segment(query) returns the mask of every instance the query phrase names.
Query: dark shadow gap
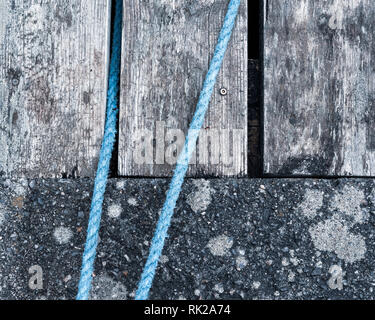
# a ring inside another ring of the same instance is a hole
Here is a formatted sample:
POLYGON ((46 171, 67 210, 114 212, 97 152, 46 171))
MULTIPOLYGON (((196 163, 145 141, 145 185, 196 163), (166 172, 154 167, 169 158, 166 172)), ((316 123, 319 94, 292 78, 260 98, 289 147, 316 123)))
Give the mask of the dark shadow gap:
POLYGON ((253 59, 258 60, 260 57, 260 26, 261 28, 260 21, 260 17, 261 13, 260 8, 260 4, 261 0, 249 0, 248 3, 248 59, 253 59))
POLYGON ((261 151, 262 111, 261 77, 262 69, 261 54, 262 56, 261 35, 262 26, 261 24, 262 18, 261 6, 262 0, 253 0, 248 2, 248 120, 248 178, 258 178, 262 177, 262 163, 263 161, 261 151))
POLYGON ((268 0, 260 0, 259 5, 259 49, 260 54, 259 61, 260 70, 259 77, 259 94, 260 116, 259 145, 260 170, 260 177, 264 177, 264 156, 263 152, 264 148, 264 67, 263 69, 264 61, 264 22, 267 18, 268 10, 264 11, 265 5, 268 9, 268 0))
POLYGON ((264 15, 268 15, 268 0, 260 0, 259 17, 259 48, 260 56, 259 60, 260 70, 260 81, 259 85, 260 91, 259 97, 260 101, 259 100, 260 106, 260 130, 259 137, 260 141, 259 148, 260 156, 259 154, 260 160, 260 176, 263 177, 264 169, 264 156, 263 152, 264 148, 264 67, 263 69, 264 63, 264 21, 269 17, 264 15), (267 7, 267 12, 265 12, 264 8, 265 4, 267 7))
MULTIPOLYGON (((186 177, 186 180, 202 179, 209 180, 228 180, 232 179, 241 180, 251 180, 255 179, 270 180, 281 179, 296 180, 300 179, 309 180, 338 180, 347 179, 354 180, 358 179, 363 180, 374 180, 375 176, 320 176, 314 175, 310 176, 304 175, 295 175, 291 176, 285 175, 284 176, 276 175, 264 174, 266 175, 255 177, 250 177, 246 176, 242 177, 233 176, 235 177, 229 176, 227 177, 223 176, 219 177, 215 176, 193 177, 186 177)), ((112 178, 121 179, 133 179, 154 180, 163 179, 170 180, 171 176, 167 177, 159 176, 119 176, 112 178)))
MULTIPOLYGON (((112 155, 110 163, 109 172, 108 178, 117 178, 118 176, 118 165, 119 143, 119 114, 117 117, 116 133, 116 137, 115 141, 112 155)), ((115 12, 116 5, 116 1, 123 1, 121 0, 112 0, 111 3, 111 22, 110 43, 110 57, 112 57, 112 42, 114 30, 115 12)), ((121 87, 120 87, 118 99, 118 108, 120 109, 119 103, 120 93, 121 87)), ((121 79, 121 75, 120 73, 120 77, 121 79)))

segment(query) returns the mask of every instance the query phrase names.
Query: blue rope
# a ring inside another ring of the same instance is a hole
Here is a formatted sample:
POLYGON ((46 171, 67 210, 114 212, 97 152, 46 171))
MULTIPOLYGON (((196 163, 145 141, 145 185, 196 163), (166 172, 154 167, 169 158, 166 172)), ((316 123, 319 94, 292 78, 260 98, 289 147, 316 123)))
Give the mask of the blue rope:
POLYGON ((98 242, 99 230, 101 219, 103 199, 106 187, 111 157, 116 137, 117 127, 118 101, 120 67, 122 31, 122 0, 116 0, 116 8, 114 24, 114 30, 112 44, 112 52, 110 66, 107 101, 106 122, 95 183, 92 201, 86 241, 82 262, 81 274, 78 291, 77 300, 87 300, 89 297, 93 273, 95 256, 98 242))
POLYGON ((208 108, 218 73, 219 73, 222 63, 233 29, 241 0, 231 0, 229 4, 228 9, 211 64, 204 83, 192 122, 191 123, 183 149, 179 157, 169 189, 156 229, 152 242, 149 255, 139 283, 135 300, 146 300, 154 278, 159 259, 160 258, 168 230, 181 189, 187 171, 190 158, 195 148, 199 132, 204 122, 205 115, 208 108))

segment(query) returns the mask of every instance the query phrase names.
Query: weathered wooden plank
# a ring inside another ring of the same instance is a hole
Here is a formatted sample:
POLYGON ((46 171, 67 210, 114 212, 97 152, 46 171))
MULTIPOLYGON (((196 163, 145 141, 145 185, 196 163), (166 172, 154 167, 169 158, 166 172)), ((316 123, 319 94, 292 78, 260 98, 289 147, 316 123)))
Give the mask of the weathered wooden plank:
POLYGON ((374 67, 375 59, 374 23, 375 3, 370 0, 328 0, 324 1, 306 0, 274 0, 265 2, 264 47, 264 169, 266 173, 279 174, 375 176, 375 170, 375 71, 374 67))
MULTIPOLYGON (((124 20, 120 115, 119 160, 119 174, 125 176, 170 176, 174 167, 188 127, 194 112, 199 95, 217 40, 225 15, 229 0, 207 1, 200 0, 194 1, 185 0, 177 1, 160 0, 140 1, 124 0, 124 20)), ((215 90, 197 148, 188 172, 188 176, 220 176, 224 175, 239 176, 247 174, 247 2, 243 1, 233 34, 215 90), (227 95, 220 95, 221 88, 227 88, 227 95), (209 148, 205 143, 207 137, 209 148)))
POLYGON ((0 5, 0 171, 7 176, 48 177, 75 176, 92 176, 95 172, 104 126, 108 57, 108 44, 110 28, 110 2, 106 0, 1 0, 0 5))

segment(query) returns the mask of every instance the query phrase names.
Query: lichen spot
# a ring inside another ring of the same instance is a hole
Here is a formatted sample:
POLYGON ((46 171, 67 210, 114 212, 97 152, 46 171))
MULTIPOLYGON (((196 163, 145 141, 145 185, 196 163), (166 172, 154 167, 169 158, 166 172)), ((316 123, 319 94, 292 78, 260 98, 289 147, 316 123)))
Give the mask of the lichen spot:
POLYGON ((200 179, 201 180, 196 180, 193 182, 195 190, 188 196, 187 201, 191 208, 195 213, 204 212, 208 207, 211 203, 212 199, 212 195, 213 191, 210 186, 210 182, 206 180, 200 179))
POLYGON ((109 206, 108 211, 108 216, 112 218, 119 218, 121 215, 122 211, 122 207, 120 205, 116 204, 113 204, 109 206))
POLYGON ((224 256, 229 254, 229 250, 232 248, 233 244, 233 239, 225 235, 220 235, 220 236, 210 239, 210 240, 207 246, 212 254, 215 256, 224 256))
POLYGON ((315 247, 319 250, 322 251, 334 252, 341 259, 348 263, 353 263, 361 260, 365 257, 366 249, 365 241, 362 235, 354 234, 350 232, 347 224, 337 216, 333 216, 333 217, 316 225, 309 228, 309 231, 315 247))
POLYGON ((53 235, 54 235, 55 240, 60 244, 67 244, 71 239, 73 235, 72 231, 69 228, 61 226, 56 228, 53 235))
POLYGON ((308 189, 305 194, 304 196, 304 200, 300 203, 297 209, 299 213, 300 213, 309 219, 314 219, 317 214, 318 210, 322 207, 323 203, 323 195, 324 195, 322 191, 312 189, 308 189))

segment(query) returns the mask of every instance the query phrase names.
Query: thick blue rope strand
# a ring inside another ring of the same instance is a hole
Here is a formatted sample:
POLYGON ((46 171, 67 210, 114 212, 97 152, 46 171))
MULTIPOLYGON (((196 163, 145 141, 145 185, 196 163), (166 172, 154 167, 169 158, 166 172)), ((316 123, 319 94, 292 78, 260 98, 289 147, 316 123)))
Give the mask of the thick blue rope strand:
POLYGON ((116 7, 112 45, 112 51, 108 86, 106 122, 95 183, 92 201, 86 241, 82 262, 81 275, 78 290, 77 300, 86 300, 89 298, 97 246, 101 219, 103 199, 106 187, 111 157, 116 137, 117 127, 118 101, 120 66, 122 31, 122 4, 123 0, 116 0, 116 7))
POLYGON ((146 300, 154 278, 159 259, 160 258, 168 230, 181 189, 187 171, 190 158, 195 148, 199 132, 204 122, 205 115, 208 108, 218 73, 219 73, 222 63, 232 32, 238 12, 241 0, 231 0, 229 4, 228 9, 211 64, 204 83, 192 122, 191 123, 183 149, 179 157, 169 189, 156 229, 152 242, 148 258, 141 277, 136 294, 136 300, 146 300))

